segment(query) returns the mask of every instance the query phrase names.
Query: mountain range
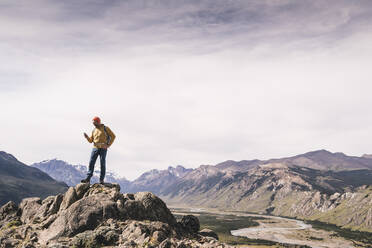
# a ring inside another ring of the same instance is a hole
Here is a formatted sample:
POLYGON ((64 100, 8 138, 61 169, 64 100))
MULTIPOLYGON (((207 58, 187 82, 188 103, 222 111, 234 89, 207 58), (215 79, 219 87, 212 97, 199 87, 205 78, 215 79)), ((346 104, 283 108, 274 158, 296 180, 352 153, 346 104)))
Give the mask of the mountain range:
MULTIPOLYGON (((239 161, 229 160, 213 165, 202 165, 195 169, 185 168, 180 165, 162 170, 154 169, 144 173, 132 182, 109 173, 106 181, 119 183, 123 192, 129 192, 150 191, 160 196, 169 204, 175 206, 182 206, 216 208, 224 210, 246 211, 324 221, 342 226, 365 231, 372 231, 372 177, 372 156, 366 154, 360 157, 356 156, 349 156, 339 152, 330 152, 326 150, 318 150, 290 157, 261 160, 256 159, 239 161)), ((63 180, 70 185, 75 185, 85 176, 86 166, 71 165, 63 161, 54 159, 31 165, 46 172, 57 180, 63 180)))
POLYGON ((205 207, 270 214, 324 221, 342 226, 365 231, 372 231, 372 159, 366 156, 358 157, 346 155, 342 153, 334 153, 324 150, 318 150, 291 157, 261 161, 260 160, 226 161, 213 166, 209 165, 203 165, 193 170, 175 182, 157 192, 168 204, 175 205, 181 204, 196 207, 205 207))
MULTIPOLYGON (((105 179, 106 181, 120 184, 123 191, 130 192, 134 192, 146 190, 150 190, 156 193, 159 193, 172 184, 178 182, 183 178, 189 174, 188 178, 196 178, 203 175, 209 177, 217 173, 245 172, 264 164, 273 164, 273 163, 285 165, 291 168, 298 167, 303 167, 321 171, 343 171, 366 170, 372 170, 372 155, 364 155, 360 157, 354 156, 349 156, 339 152, 333 153, 326 150, 318 150, 290 157, 276 159, 260 160, 256 159, 239 161, 229 160, 213 165, 202 165, 196 169, 186 168, 181 165, 174 167, 170 166, 164 170, 153 169, 142 174, 136 179, 132 181, 127 180, 125 177, 121 177, 107 170, 105 179)), ((70 186, 78 184, 82 178, 86 177, 87 167, 84 165, 72 165, 62 160, 52 159, 30 164, 35 167, 45 172, 58 181, 63 181, 70 186)), ((98 182, 99 170, 95 170, 92 182, 98 182)))
POLYGON ((237 171, 220 171, 213 167, 201 167, 159 192, 162 197, 168 204, 173 205, 181 204, 196 207, 204 207, 269 214, 325 221, 347 227, 368 231, 372 231, 372 188, 371 184, 372 180, 372 170, 334 171, 322 171, 305 167, 291 166, 279 163, 267 163, 243 172, 237 171))
POLYGON ((68 186, 63 182, 56 181, 46 173, 36 168, 30 167, 19 161, 12 155, 3 151, 0 151, 0 206, 11 200, 17 203, 21 201, 23 198, 28 197, 37 196, 43 198, 53 194, 63 193, 67 190, 68 186))

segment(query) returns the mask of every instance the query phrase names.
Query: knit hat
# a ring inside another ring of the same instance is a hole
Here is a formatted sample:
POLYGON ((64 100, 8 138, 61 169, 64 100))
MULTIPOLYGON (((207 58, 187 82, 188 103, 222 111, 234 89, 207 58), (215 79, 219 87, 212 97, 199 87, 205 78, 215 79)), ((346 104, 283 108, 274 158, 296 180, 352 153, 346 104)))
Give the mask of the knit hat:
POLYGON ((101 122, 100 118, 96 116, 96 117, 93 118, 93 121, 96 121, 99 125, 101 122))

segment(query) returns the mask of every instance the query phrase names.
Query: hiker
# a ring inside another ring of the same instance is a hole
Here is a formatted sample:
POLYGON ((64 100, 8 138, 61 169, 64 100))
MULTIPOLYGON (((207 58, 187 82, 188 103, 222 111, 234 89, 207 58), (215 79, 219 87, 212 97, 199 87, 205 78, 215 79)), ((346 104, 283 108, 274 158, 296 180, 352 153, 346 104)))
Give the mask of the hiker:
POLYGON ((104 184, 104 180, 106 168, 106 159, 107 149, 111 146, 115 139, 115 135, 110 128, 101 123, 100 117, 93 117, 93 124, 95 127, 90 137, 84 132, 84 137, 88 140, 89 144, 93 142, 94 146, 91 153, 89 165, 89 170, 87 174, 87 178, 80 181, 83 183, 90 183, 90 180, 93 175, 95 165, 98 155, 100 156, 100 163, 101 167, 100 176, 100 184, 104 184))

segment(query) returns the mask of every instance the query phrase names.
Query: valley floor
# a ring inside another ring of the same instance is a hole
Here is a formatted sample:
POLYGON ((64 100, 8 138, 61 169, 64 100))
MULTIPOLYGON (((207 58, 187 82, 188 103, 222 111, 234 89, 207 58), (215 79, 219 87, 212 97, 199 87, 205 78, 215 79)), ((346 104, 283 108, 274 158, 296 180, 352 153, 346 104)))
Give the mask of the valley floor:
POLYGON ((322 230, 317 230, 301 221, 297 220, 288 219, 280 217, 265 216, 266 219, 256 221, 260 224, 258 227, 246 228, 231 231, 232 235, 259 239, 270 240, 275 242, 291 244, 307 245, 316 248, 340 248, 338 247, 348 248, 355 247, 353 242, 344 239, 344 238, 332 236, 332 233, 322 230))
MULTIPOLYGON (((278 243, 305 245, 316 248, 331 248, 372 247, 367 245, 351 241, 339 236, 335 232, 317 229, 316 229, 300 220, 274 216, 253 214, 241 212, 229 211, 223 211, 215 209, 181 207, 171 206, 170 208, 174 214, 178 215, 187 214, 191 214, 198 215, 202 227, 204 218, 200 216, 210 215, 208 216, 215 216, 216 220, 212 225, 222 225, 226 227, 228 221, 234 220, 231 216, 243 218, 252 218, 248 224, 244 227, 241 227, 242 222, 238 226, 230 225, 230 231, 231 235, 247 238, 244 243, 244 239, 240 240, 241 241, 235 244, 241 247, 280 247, 278 243), (278 244, 265 244, 264 240, 278 244), (251 220, 257 223, 252 224, 251 220)), ((233 239, 224 236, 227 234, 222 233, 222 237, 221 241, 233 244, 235 243, 228 242, 233 239)), ((215 231, 220 235, 219 230, 215 231)), ((220 227, 214 226, 218 229, 220 227)))

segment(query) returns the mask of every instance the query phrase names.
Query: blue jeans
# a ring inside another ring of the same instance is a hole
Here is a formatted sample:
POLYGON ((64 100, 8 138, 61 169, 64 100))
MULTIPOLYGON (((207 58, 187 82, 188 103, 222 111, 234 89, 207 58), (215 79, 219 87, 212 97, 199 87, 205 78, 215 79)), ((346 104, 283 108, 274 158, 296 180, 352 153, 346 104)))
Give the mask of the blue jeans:
POLYGON ((106 159, 107 149, 101 148, 93 148, 91 153, 89 165, 89 170, 87 174, 88 177, 91 178, 93 176, 94 168, 98 155, 100 156, 100 163, 101 167, 100 174, 100 180, 103 181, 105 176, 106 166, 106 159))

